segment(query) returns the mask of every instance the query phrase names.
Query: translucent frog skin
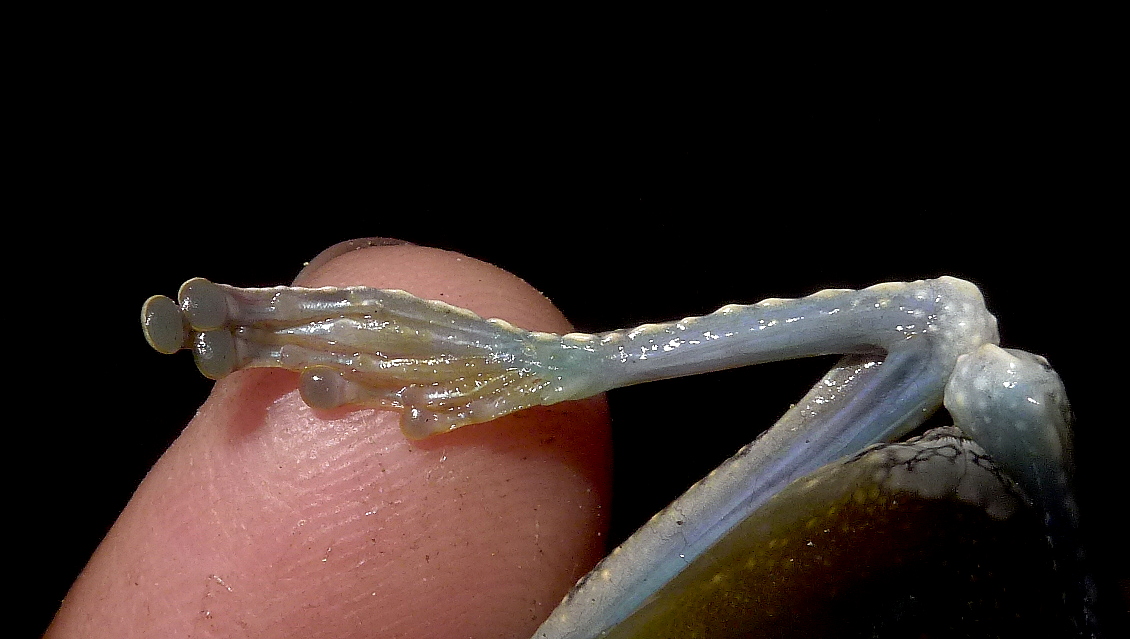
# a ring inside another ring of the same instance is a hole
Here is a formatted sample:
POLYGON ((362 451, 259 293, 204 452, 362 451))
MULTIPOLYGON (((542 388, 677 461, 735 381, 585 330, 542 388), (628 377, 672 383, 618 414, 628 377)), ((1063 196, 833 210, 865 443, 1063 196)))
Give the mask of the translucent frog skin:
MULTIPOLYGON (((845 356, 775 426, 704 478, 620 546, 575 587, 534 636, 545 639, 632 636, 641 610, 663 608, 664 586, 679 579, 692 563, 724 546, 729 535, 791 484, 873 444, 900 440, 944 403, 956 422, 1016 480, 1044 515, 1051 542, 1074 562, 1078 519, 1071 487, 1070 409, 1060 380, 1041 357, 999 348, 996 322, 975 285, 955 278, 880 284, 861 290, 833 289, 795 300, 767 299, 752 305, 727 305, 708 315, 591 335, 529 332, 441 302, 422 300, 402 291, 365 288, 236 288, 195 278, 182 286, 177 301, 155 295, 141 309, 147 342, 162 354, 190 348, 203 375, 216 380, 245 367, 281 367, 301 373, 301 396, 313 408, 367 405, 401 410, 401 430, 410 438, 426 437, 533 406, 583 398, 617 387, 759 363, 828 354, 845 356)), ((1064 595, 1079 600, 1076 624, 1082 637, 1091 634, 1090 595, 1084 584, 1064 595)))

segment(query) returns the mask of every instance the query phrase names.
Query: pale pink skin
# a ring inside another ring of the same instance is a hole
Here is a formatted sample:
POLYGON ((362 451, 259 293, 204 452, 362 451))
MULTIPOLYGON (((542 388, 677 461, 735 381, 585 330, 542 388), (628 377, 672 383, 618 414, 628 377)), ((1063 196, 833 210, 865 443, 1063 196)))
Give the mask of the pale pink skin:
MULTIPOLYGON (((314 411, 301 402, 295 373, 261 369, 238 372, 218 382, 202 409, 147 476, 70 591, 46 636, 50 638, 209 637, 300 638, 520 638, 530 636, 572 584, 601 557, 608 516, 610 427, 603 397, 533 409, 418 442, 407 440, 398 429, 398 413, 368 409, 314 411)), ((405 289, 422 298, 437 299, 532 330, 568 333, 571 325, 549 301, 517 277, 466 256, 423 247, 391 246, 364 249, 337 257, 298 283, 305 286, 352 285, 405 289)))

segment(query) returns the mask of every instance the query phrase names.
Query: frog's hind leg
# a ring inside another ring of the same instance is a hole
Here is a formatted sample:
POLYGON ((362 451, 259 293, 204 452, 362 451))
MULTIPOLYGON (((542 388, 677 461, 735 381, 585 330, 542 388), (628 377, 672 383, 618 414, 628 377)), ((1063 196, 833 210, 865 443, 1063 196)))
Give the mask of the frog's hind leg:
MULTIPOLYGON (((708 553, 742 521, 790 483, 833 461, 853 454, 870 444, 902 437, 922 423, 941 404, 943 390, 958 355, 997 339, 995 323, 975 286, 949 277, 931 281, 882 284, 858 291, 830 290, 797 300, 770 300, 744 307, 726 307, 709 316, 603 334, 600 342, 619 349, 601 371, 621 385, 733 366, 830 353, 848 354, 768 431, 691 488, 626 541, 582 581, 536 633, 539 639, 582 638, 604 636, 630 617, 664 585, 699 557, 708 553)), ((743 398, 734 398, 725 405, 740 407, 743 398)))

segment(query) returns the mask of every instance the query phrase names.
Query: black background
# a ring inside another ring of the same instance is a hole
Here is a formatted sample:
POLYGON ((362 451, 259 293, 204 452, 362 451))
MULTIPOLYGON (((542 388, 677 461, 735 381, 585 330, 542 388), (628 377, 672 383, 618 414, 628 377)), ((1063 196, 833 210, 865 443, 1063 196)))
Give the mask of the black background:
MULTIPOLYGON (((47 387, 47 396, 17 423, 31 501, 19 520, 43 585, 35 590, 31 610, 40 629, 150 466, 184 426, 210 388, 185 355, 166 359, 147 348, 138 326, 138 309, 149 294, 171 294, 193 275, 242 286, 284 284, 318 251, 343 239, 379 235, 455 250, 505 267, 547 294, 582 331, 597 331, 709 312, 722 304, 948 274, 977 282, 1000 321, 1002 344, 1046 355, 1064 379, 1078 417, 1077 439, 1083 512, 1109 597, 1126 575, 1115 478, 1122 462, 1105 406, 1120 399, 1103 384, 1120 359, 1122 295, 1112 284, 1125 272, 1109 217, 1117 209, 1099 195, 1114 178, 1104 161, 1103 89, 1051 44, 986 51, 987 57, 950 56, 952 49, 910 64, 876 50, 861 57, 777 55, 724 41, 703 55, 637 52, 599 63, 561 58, 522 67, 508 51, 485 52, 474 64, 456 58, 412 70, 377 55, 363 78, 295 58, 250 55, 223 67, 188 56, 148 60, 124 50, 97 68, 77 62, 61 98, 43 105, 52 128, 28 153, 36 197, 21 214, 38 229, 15 237, 32 255, 9 275, 32 307, 9 315, 15 325, 34 322, 39 303, 58 307, 49 342, 29 324, 33 354, 13 365, 30 383, 10 394, 16 404, 47 387)), ((786 363, 618 390, 610 398, 618 438, 613 538, 616 542, 779 416, 829 365, 828 361, 786 363)))

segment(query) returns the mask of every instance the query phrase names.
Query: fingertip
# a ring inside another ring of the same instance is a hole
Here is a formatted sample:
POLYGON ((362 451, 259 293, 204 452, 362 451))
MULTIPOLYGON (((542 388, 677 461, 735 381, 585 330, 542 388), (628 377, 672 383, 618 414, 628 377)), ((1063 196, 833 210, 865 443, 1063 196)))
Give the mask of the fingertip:
MULTIPOLYGON (((610 436, 606 406, 601 398, 537 408, 420 441, 408 441, 398 429, 398 414, 370 409, 315 410, 299 398, 300 376, 276 371, 244 371, 218 382, 210 400, 142 484, 70 594, 57 620, 58 628, 77 628, 82 636, 173 636, 181 629, 196 627, 202 587, 209 605, 208 630, 223 637, 250 619, 260 636, 298 637, 320 632, 343 638, 373 636, 529 635, 572 584, 600 557, 608 502, 610 436)), ((366 286, 403 289, 423 298, 439 300, 531 330, 567 333, 572 327, 552 303, 520 278, 479 260, 443 250, 404 244, 352 248, 318 264, 301 275, 302 286, 366 286)), ((202 308, 200 323, 211 325, 213 313, 202 308)))
MULTIPOLYGON (((453 628, 467 632, 468 614, 493 631, 510 626, 516 635, 532 631, 573 583, 602 555, 610 484, 610 427, 606 402, 601 397, 523 411, 497 420, 410 442, 409 448, 419 453, 406 461, 419 464, 425 476, 434 473, 427 465, 440 458, 447 469, 464 473, 466 488, 487 511, 438 509, 425 515, 434 525, 447 528, 455 538, 462 531, 477 530, 481 533, 473 545, 495 551, 465 555, 465 560, 433 578, 437 603, 423 603, 414 614, 426 616, 448 614, 453 628), (483 573, 509 574, 497 561, 499 551, 526 564, 512 579, 482 580, 483 573), (514 604, 493 606, 488 610, 472 610, 473 602, 485 596, 514 604), (532 617, 521 602, 532 597, 540 599, 538 612, 532 617), (457 583, 480 582, 477 594, 460 588, 457 583), (532 528, 537 531, 532 537, 519 533, 532 528), (544 561, 543 570, 528 570, 544 561), (445 601, 446 611, 434 610, 445 601)), ((547 297, 520 278, 491 264, 457 253, 415 245, 386 245, 346 251, 303 275, 304 286, 365 286, 402 289, 422 298, 439 300, 471 310, 483 318, 498 317, 526 330, 566 333, 573 327, 547 297)), ((418 503, 436 503, 437 495, 426 485, 417 485, 409 492, 418 503)))

